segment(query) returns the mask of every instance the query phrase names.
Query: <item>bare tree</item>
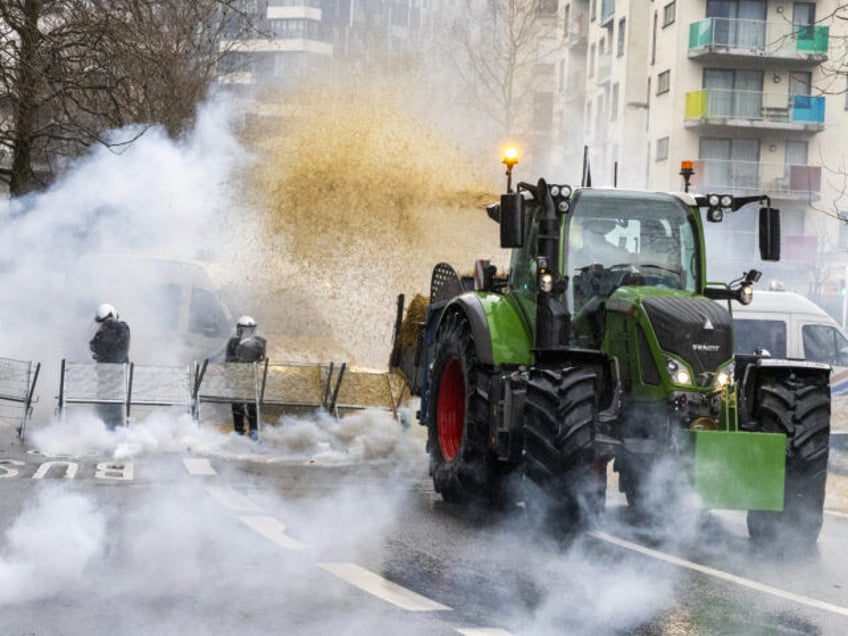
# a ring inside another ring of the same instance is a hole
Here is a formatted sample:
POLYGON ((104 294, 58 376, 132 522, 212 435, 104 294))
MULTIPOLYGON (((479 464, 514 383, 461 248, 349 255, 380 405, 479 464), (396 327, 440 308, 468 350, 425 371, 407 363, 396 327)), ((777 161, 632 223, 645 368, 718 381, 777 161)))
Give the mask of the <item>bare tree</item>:
POLYGON ((132 137, 117 140, 104 132, 131 123, 162 124, 175 137, 192 121, 197 103, 203 100, 214 80, 217 63, 226 52, 220 45, 224 37, 251 28, 251 17, 241 10, 241 0, 107 0, 5 0, 0 3, 0 158, 8 154, 12 162, 0 162, 0 181, 5 182, 14 197, 47 184, 60 169, 64 158, 76 156, 95 143, 113 146, 131 142, 132 137))
POLYGON ((554 66, 563 43, 550 37, 551 32, 547 27, 549 18, 539 0, 464 0, 466 8, 463 18, 455 23, 454 33, 462 58, 456 69, 462 76, 475 99, 478 107, 497 123, 504 135, 509 136, 518 134, 526 137, 533 128, 537 95, 539 91, 553 92, 554 66))

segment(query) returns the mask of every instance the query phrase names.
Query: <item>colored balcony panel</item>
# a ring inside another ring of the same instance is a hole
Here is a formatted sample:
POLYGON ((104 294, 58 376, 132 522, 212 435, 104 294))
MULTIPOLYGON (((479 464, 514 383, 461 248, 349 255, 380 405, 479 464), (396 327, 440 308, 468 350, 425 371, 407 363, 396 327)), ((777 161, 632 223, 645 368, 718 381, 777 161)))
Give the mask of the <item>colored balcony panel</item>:
POLYGON ((825 26, 817 26, 809 25, 800 27, 797 33, 796 44, 797 50, 806 53, 828 53, 829 31, 829 27, 825 26))
POLYGON ((821 96, 796 95, 792 97, 792 121, 800 122, 819 123, 824 123, 825 105, 825 98, 821 96))

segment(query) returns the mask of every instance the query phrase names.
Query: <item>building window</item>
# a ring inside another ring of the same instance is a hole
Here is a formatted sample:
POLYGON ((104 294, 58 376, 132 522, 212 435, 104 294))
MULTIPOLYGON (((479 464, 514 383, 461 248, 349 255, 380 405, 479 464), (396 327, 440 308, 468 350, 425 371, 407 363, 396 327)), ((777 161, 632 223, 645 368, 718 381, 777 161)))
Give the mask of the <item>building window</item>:
POLYGON ((843 250, 848 249, 848 211, 838 211, 839 224, 838 243, 838 248, 843 250))
POLYGON ((625 32, 626 22, 625 18, 621 18, 618 23, 617 42, 617 57, 623 57, 625 50, 625 32))
POLYGON ((668 92, 670 89, 670 70, 667 70, 660 73, 657 78, 657 95, 659 95, 668 92))
POLYGON ((664 161, 668 159, 669 142, 669 137, 664 137, 657 140, 656 151, 656 155, 655 159, 657 162, 664 161))
POLYGON ((614 121, 617 119, 617 115, 619 99, 619 83, 614 83, 611 90, 610 103, 610 120, 614 121))
POLYGON ((653 15, 652 30, 651 57, 651 65, 654 65, 656 61, 657 39, 658 21, 656 10, 653 15))
POLYGON ((662 26, 665 27, 675 22, 676 2, 671 2, 663 7, 663 21, 662 26))
POLYGON ((845 97, 844 110, 848 111, 848 78, 846 78, 846 84, 845 97))
POLYGON ((594 77, 595 55, 595 44, 591 44, 590 47, 588 62, 588 77, 594 77))

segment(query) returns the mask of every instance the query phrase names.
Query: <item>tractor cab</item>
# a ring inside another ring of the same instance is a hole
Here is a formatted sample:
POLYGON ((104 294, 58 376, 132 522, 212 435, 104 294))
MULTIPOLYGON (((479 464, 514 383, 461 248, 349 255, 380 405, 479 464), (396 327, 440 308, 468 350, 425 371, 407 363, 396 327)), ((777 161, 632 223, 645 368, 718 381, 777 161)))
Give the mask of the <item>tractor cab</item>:
POLYGON ((576 316, 588 303, 604 301, 620 286, 648 286, 697 292, 701 278, 701 246, 698 241, 698 231, 689 208, 679 197, 621 190, 583 189, 575 192, 565 226, 564 255, 565 275, 570 277, 568 304, 576 316))

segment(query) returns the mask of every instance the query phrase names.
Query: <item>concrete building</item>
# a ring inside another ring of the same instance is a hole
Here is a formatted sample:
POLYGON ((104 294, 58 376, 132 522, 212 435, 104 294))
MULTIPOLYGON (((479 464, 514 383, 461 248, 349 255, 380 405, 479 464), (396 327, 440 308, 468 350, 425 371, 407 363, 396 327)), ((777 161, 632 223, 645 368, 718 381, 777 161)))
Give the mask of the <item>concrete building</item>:
POLYGON ((239 33, 234 39, 223 42, 221 46, 230 51, 221 69, 219 83, 226 85, 261 86, 264 82, 277 88, 298 82, 305 74, 339 60, 366 60, 371 56, 385 53, 421 50, 427 37, 439 28, 439 20, 451 12, 450 0, 261 0, 247 8, 254 16, 255 29, 249 33, 239 33))

